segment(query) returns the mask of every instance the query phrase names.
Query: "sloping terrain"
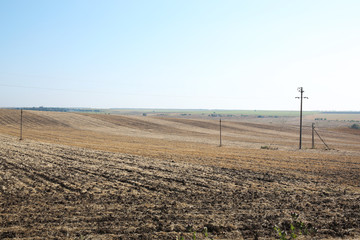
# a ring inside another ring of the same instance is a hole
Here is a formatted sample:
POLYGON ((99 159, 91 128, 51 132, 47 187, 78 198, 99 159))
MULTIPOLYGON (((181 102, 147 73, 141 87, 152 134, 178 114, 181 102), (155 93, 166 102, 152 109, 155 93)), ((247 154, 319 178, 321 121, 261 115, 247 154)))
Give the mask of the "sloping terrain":
POLYGON ((276 234, 273 228, 277 223, 284 229, 289 228, 290 212, 299 212, 302 220, 319 229, 316 238, 331 237, 352 237, 360 235, 360 193, 357 188, 326 180, 326 176, 320 171, 315 182, 311 180, 314 176, 301 172, 296 175, 287 172, 279 173, 271 170, 265 173, 257 171, 179 162, 169 159, 159 160, 124 154, 89 150, 52 144, 46 144, 30 141, 18 141, 14 138, 0 136, 0 211, 1 221, 0 238, 32 239, 36 238, 53 239, 80 239, 84 237, 91 239, 174 239, 192 228, 199 232, 207 226, 211 237, 231 239, 274 238, 276 234))
MULTIPOLYGON (((88 114, 53 112, 24 111, 23 135, 27 138, 50 142, 54 139, 61 142, 67 135, 71 138, 76 136, 77 142, 83 142, 95 135, 101 138, 117 138, 121 141, 129 138, 162 140, 167 141, 189 142, 219 145, 219 124, 218 119, 199 119, 193 118, 189 119, 170 117, 153 117, 125 116, 101 114, 88 114), (81 137, 85 137, 84 141, 79 141, 81 137)), ((298 137, 299 131, 298 126, 294 125, 294 121, 285 118, 259 121, 238 119, 223 119, 222 126, 222 141, 223 145, 236 147, 257 148, 270 145, 275 148, 287 150, 296 150, 298 145, 298 137)), ((360 135, 349 131, 343 125, 335 128, 327 126, 326 123, 318 123, 317 128, 322 137, 330 147, 337 150, 352 151, 360 152, 360 135)), ((19 136, 20 110, 0 110, 0 131, 15 136, 19 136)), ((311 148, 311 122, 304 122, 303 143, 304 148, 311 148)), ((316 145, 318 149, 324 149, 324 145, 316 135, 316 145)), ((114 145, 107 142, 108 147, 114 145)))
POLYGON ((296 212, 304 222, 318 228, 317 239, 343 237, 353 239, 360 236, 360 136, 353 131, 344 130, 343 126, 337 127, 320 125, 319 132, 331 147, 337 149, 325 151, 317 141, 318 149, 310 149, 311 145, 309 131, 304 130, 304 150, 298 151, 298 128, 285 120, 272 121, 258 120, 253 122, 227 118, 223 122, 223 147, 218 147, 219 141, 218 120, 193 118, 122 116, 110 115, 24 111, 23 140, 19 141, 20 110, 0 110, 0 239, 163 239, 174 239, 184 233, 190 239, 191 233, 186 233, 192 228, 198 232, 207 226, 211 236, 217 239, 268 239, 277 236, 273 228, 276 224, 289 231, 290 212, 296 212), (265 145, 279 150, 259 149, 265 145))
MULTIPOLYGON (((51 117, 46 116, 46 114, 39 114, 39 112, 31 111, 23 111, 23 124, 26 126, 37 127, 50 126, 54 127, 63 126, 67 126, 65 121, 59 121, 51 117)), ((15 127, 19 127, 21 118, 21 114, 19 110, 0 109, 0 125, 3 126, 15 127)))

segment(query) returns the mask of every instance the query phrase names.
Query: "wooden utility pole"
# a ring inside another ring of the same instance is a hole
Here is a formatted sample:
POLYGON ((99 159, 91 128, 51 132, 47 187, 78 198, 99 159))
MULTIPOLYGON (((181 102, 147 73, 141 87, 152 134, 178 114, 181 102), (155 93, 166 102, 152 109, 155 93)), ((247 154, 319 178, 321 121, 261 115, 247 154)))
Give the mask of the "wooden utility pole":
POLYGON ((315 149, 314 135, 315 131, 315 123, 312 123, 312 149, 315 149))
POLYGON ((23 111, 21 108, 21 112, 20 116, 21 114, 20 123, 20 139, 18 140, 22 140, 22 132, 23 118, 23 111))
POLYGON ((304 98, 308 99, 307 97, 303 97, 303 93, 304 93, 303 87, 299 87, 298 90, 301 94, 301 97, 297 97, 295 98, 300 99, 300 132, 299 145, 299 149, 303 148, 302 147, 302 110, 303 100, 304 98))
POLYGON ((219 145, 221 148, 222 144, 222 122, 220 117, 220 145, 219 145))

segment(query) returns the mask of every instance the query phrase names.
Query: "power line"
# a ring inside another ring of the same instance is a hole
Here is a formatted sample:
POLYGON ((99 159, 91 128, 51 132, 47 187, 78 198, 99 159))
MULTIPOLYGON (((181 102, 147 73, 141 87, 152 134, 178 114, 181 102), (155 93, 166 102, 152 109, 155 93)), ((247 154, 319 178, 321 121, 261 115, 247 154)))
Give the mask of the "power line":
MULTIPOLYGON (((205 99, 203 98, 209 99, 213 99, 234 100, 251 100, 256 98, 254 97, 249 97, 227 96, 215 96, 207 95, 209 96, 201 95, 175 95, 163 94, 159 94, 127 93, 123 92, 107 91, 89 91, 85 90, 69 89, 57 88, 37 87, 20 85, 6 84, 0 83, 0 86, 3 87, 17 88, 30 89, 44 90, 51 91, 60 91, 64 92, 83 93, 95 94, 118 95, 135 96, 148 97, 164 97, 169 98, 167 97, 176 98, 190 98, 205 99)), ((256 97, 257 100, 260 97, 256 97)), ((265 97, 262 99, 266 99, 265 97)))

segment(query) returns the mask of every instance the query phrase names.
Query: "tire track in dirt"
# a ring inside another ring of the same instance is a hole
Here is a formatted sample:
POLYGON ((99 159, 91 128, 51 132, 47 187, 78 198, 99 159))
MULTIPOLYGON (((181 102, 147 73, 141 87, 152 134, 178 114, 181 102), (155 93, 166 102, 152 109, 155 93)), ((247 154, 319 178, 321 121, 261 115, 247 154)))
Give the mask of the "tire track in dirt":
POLYGON ((2 157, 2 162, 9 167, 13 167, 20 171, 35 182, 39 182, 39 180, 45 182, 49 182, 53 184, 57 184, 66 189, 72 191, 77 192, 81 191, 79 189, 69 186, 59 179, 52 177, 48 174, 45 174, 41 172, 38 172, 38 169, 33 168, 28 165, 23 165, 17 164, 7 161, 3 158, 2 157))
MULTIPOLYGON (((161 172, 162 168, 155 168, 151 166, 139 166, 135 168, 133 163, 130 164, 127 169, 123 168, 115 167, 115 164, 111 164, 107 163, 105 167, 102 163, 98 168, 96 172, 82 169, 79 167, 75 167, 70 164, 73 162, 81 161, 81 157, 78 156, 74 157, 70 157, 59 155, 52 155, 50 156, 45 153, 48 152, 43 150, 41 151, 22 153, 20 157, 20 150, 19 152, 19 158, 25 156, 29 157, 33 155, 35 160, 40 162, 40 165, 44 165, 44 163, 51 163, 52 165, 56 165, 67 171, 75 171, 80 174, 92 175, 95 176, 104 178, 113 182, 119 181, 122 183, 126 183, 135 187, 142 187, 152 191, 157 189, 151 186, 157 186, 161 185, 161 189, 165 188, 168 190, 172 189, 160 183, 164 182, 169 182, 169 181, 174 173, 173 172, 165 174, 161 172), (122 176, 124 171, 132 174, 132 178, 139 179, 141 175, 141 180, 143 183, 128 180, 122 176), (64 167, 64 160, 68 160, 72 160, 64 167)), ((77 188, 71 187, 63 182, 64 178, 60 179, 48 176, 42 173, 36 173, 35 168, 28 165, 27 166, 23 166, 12 164, 15 167, 24 170, 31 168, 31 172, 35 175, 53 183, 55 183, 69 190, 76 191, 81 191, 77 188)), ((205 184, 205 180, 210 180, 198 176, 191 179, 198 186, 209 188, 208 186, 209 182, 205 184)), ((169 183, 173 186, 173 182, 178 183, 185 183, 185 179, 177 179, 169 183)), ((77 179, 76 182, 84 182, 84 180, 77 179)), ((37 168, 36 170, 39 171, 44 172, 44 170, 37 168)), ((171 191, 178 191, 177 187, 171 191)), ((69 173, 68 175, 73 175, 73 173, 69 173)), ((82 164, 86 163, 83 160, 82 164)), ((92 161, 93 166, 95 162, 92 161)), ((84 168, 89 167, 85 165, 84 168)), ((27 161, 30 162, 28 157, 27 161)), ((91 157, 86 159, 92 159, 91 157)))

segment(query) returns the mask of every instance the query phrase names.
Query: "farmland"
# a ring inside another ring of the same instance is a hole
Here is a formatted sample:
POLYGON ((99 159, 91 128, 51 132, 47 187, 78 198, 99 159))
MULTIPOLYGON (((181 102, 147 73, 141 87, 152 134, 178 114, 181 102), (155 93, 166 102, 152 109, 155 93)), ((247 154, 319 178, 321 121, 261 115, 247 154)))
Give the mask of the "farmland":
POLYGON ((360 238, 360 133, 355 129, 349 129, 348 123, 339 121, 321 121, 316 123, 318 131, 332 150, 326 150, 320 140, 316 138, 316 149, 311 149, 311 128, 312 116, 305 116, 303 150, 298 150, 298 117, 264 118, 222 118, 222 147, 219 147, 219 119, 200 115, 181 116, 176 114, 143 116, 103 114, 24 111, 23 128, 23 140, 19 141, 19 110, 0 110, 0 238, 35 239, 173 239, 183 234, 190 239, 190 229, 200 232, 207 226, 210 236, 216 239, 267 239, 277 237, 273 227, 277 225, 289 231, 292 211, 298 213, 302 221, 317 228, 316 238, 360 238))

